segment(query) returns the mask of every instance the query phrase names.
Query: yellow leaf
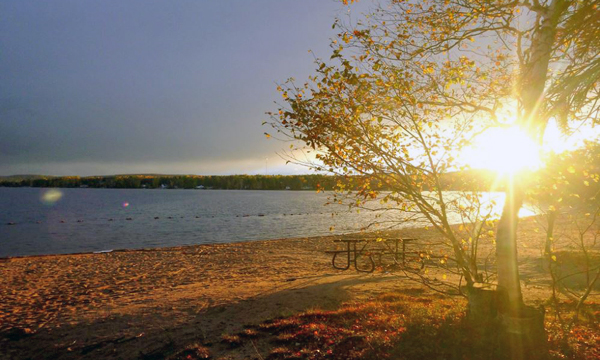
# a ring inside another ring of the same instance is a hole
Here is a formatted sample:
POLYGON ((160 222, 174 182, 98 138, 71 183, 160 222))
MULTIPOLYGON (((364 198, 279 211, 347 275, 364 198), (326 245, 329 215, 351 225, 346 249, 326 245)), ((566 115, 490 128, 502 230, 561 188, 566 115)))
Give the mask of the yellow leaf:
POLYGON ((573 166, 569 166, 567 170, 569 173, 574 174, 576 171, 574 167, 573 166))
POLYGON ((552 255, 551 258, 553 261, 557 261, 557 259, 555 255, 552 255))

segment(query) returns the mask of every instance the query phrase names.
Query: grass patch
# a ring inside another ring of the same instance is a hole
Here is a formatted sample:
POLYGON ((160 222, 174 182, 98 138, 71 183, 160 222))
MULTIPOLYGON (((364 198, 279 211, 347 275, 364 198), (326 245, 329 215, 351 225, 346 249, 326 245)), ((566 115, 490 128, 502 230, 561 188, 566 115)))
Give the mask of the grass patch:
MULTIPOLYGON (((337 359, 341 360, 364 359, 494 359, 506 356, 504 349, 496 343, 495 330, 471 326, 465 319, 466 301, 462 299, 428 295, 420 293, 416 296, 397 293, 385 293, 371 301, 350 303, 332 311, 314 310, 292 316, 276 318, 245 330, 254 330, 250 336, 240 333, 237 337, 241 343, 249 338, 260 339, 271 347, 266 351, 267 359, 337 359)), ((571 332, 564 332, 557 322, 547 321, 551 357, 557 359, 600 359, 600 332, 595 325, 580 325, 573 327, 571 332)))
MULTIPOLYGON (((417 355, 426 355, 446 346, 438 340, 440 335, 445 336, 449 345, 457 338, 454 329, 450 330, 453 325, 460 325, 464 310, 464 302, 459 300, 424 297, 415 298, 408 295, 391 293, 382 295, 372 301, 360 303, 347 304, 334 311, 324 311, 316 310, 285 318, 281 318, 260 324, 258 328, 272 337, 271 341, 275 346, 268 357, 272 359, 383 359, 387 358, 404 359, 413 359, 417 355), (443 335, 441 329, 448 329, 443 335)), ((445 351, 443 357, 448 358, 445 351)), ((458 348, 453 344, 452 349, 458 348)))
POLYGON ((221 336, 221 341, 224 345, 225 344, 231 348, 236 348, 242 345, 243 341, 241 337, 238 335, 231 335, 225 334, 221 336))
POLYGON ((196 344, 192 344, 176 354, 170 357, 169 356, 169 360, 192 360, 207 359, 211 359, 211 354, 208 348, 202 345, 196 344))
POLYGON ((554 308, 550 309, 547 313, 545 327, 547 332, 550 345, 550 352, 555 358, 592 359, 600 359, 600 303, 594 302, 587 302, 584 306, 579 315, 579 319, 574 321, 576 301, 568 300, 559 305, 558 309, 554 308))

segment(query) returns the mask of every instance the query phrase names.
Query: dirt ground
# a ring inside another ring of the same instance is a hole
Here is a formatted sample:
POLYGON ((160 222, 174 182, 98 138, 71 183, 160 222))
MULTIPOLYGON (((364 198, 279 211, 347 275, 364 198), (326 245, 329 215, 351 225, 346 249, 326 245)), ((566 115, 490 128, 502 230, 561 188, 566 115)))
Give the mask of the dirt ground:
MULTIPOLYGON (((180 349, 197 342, 208 345, 215 359, 260 359, 262 350, 250 347, 231 350, 220 342, 222 335, 238 333, 244 326, 314 308, 335 308, 344 302, 372 297, 380 293, 414 288, 418 283, 407 281, 401 274, 377 272, 370 274, 336 270, 331 267, 331 256, 323 252, 332 249, 334 237, 319 237, 262 241, 90 254, 47 256, 0 259, 0 359, 160 359, 171 349, 180 349)), ((520 228, 522 234, 527 234, 527 241, 520 242, 520 265, 526 301, 541 301, 550 295, 539 254, 544 234, 532 231, 538 225, 532 220, 526 220, 520 228)), ((408 229, 401 232, 401 236, 434 239, 437 235, 431 230, 408 229)))

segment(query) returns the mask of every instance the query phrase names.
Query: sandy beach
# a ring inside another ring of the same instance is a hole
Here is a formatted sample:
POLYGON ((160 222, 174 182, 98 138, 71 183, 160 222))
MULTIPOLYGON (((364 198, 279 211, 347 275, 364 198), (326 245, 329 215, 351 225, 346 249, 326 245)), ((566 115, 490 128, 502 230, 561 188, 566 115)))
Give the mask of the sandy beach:
MULTIPOLYGON (((376 272, 368 274, 332 269, 330 255, 323 253, 334 248, 331 237, 289 239, 101 253, 11 258, 0 260, 0 354, 6 359, 99 359, 161 358, 166 349, 181 348, 198 341, 209 345, 215 359, 260 358, 255 349, 244 347, 233 351, 220 343, 221 336, 241 331, 243 326, 313 308, 327 309, 336 307, 344 302, 372 297, 380 293, 420 287, 417 283, 404 280, 401 274, 376 272)), ((525 295, 529 300, 538 301, 548 297, 547 280, 541 272, 538 261, 543 234, 531 231, 537 224, 528 218, 519 229, 529 237, 520 250, 525 295)), ((400 232, 400 236, 433 239, 438 235, 431 230, 409 229, 400 232)))

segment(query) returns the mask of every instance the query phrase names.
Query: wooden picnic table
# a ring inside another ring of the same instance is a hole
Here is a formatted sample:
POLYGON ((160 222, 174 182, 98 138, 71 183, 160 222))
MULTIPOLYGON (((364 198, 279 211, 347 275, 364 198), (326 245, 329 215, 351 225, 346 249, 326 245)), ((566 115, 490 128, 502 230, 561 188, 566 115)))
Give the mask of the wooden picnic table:
MULTIPOLYGON (((382 265, 382 257, 388 255, 392 257, 394 264, 406 267, 407 254, 406 247, 408 243, 419 240, 415 238, 370 238, 361 239, 349 238, 347 239, 338 239, 333 241, 336 243, 341 243, 345 245, 345 250, 334 250, 325 252, 333 255, 332 260, 333 267, 340 270, 347 270, 353 265, 356 270, 360 272, 373 272, 377 265, 382 265), (344 266, 339 266, 336 262, 337 255, 343 255, 347 258, 344 266), (359 259, 366 256, 367 267, 359 267, 359 259), (377 256, 377 261, 373 258, 377 256)), ((417 252, 410 252, 413 253, 417 254, 417 252)))

